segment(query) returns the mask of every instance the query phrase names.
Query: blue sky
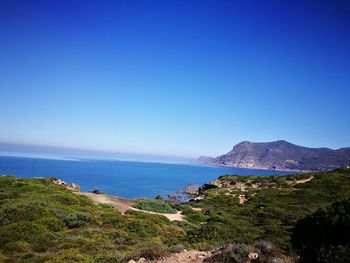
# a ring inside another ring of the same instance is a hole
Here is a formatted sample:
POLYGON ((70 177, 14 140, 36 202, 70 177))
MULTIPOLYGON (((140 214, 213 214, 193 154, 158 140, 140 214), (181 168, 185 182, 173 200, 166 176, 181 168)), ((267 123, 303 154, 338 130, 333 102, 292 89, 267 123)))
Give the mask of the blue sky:
POLYGON ((214 156, 227 152, 235 144, 243 140, 258 141, 270 141, 282 139, 304 146, 338 148, 350 145, 350 15, 350 5, 348 1, 131 1, 6 1, 0 1, 0 97, 1 101, 0 120, 0 142, 22 143, 119 152, 184 156, 210 155, 214 156))

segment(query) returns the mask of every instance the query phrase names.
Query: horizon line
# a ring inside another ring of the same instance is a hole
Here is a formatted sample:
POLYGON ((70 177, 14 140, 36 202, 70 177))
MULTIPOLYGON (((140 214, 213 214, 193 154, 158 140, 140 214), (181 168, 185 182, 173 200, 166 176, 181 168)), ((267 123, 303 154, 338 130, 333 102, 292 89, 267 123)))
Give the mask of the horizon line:
MULTIPOLYGON (((0 151, 2 146, 15 147, 32 147, 38 149, 20 149, 23 150, 33 150, 37 152, 41 150, 51 150, 75 151, 76 153, 79 152, 87 154, 100 154, 110 155, 108 157, 113 157, 113 155, 128 155, 136 157, 136 156, 141 157, 148 157, 165 158, 186 159, 190 162, 192 158, 193 159, 197 158, 197 156, 186 156, 167 154, 143 153, 120 151, 106 150, 89 148, 85 148, 65 146, 52 145, 34 144, 30 143, 8 142, 0 141, 0 151)), ((54 154, 61 154, 59 153, 48 152, 54 154)), ((11 152, 15 149, 10 149, 11 152)), ((67 153, 70 154, 75 154, 73 153, 67 153)))

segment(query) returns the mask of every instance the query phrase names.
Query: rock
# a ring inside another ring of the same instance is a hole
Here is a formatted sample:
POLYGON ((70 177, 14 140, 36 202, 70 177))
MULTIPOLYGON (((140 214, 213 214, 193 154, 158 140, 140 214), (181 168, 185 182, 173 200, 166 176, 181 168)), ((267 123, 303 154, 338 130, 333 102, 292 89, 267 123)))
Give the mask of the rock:
POLYGON ((239 204, 243 204, 248 201, 248 200, 245 195, 239 195, 239 204))
POLYGON ((138 263, 132 259, 127 262, 129 263, 138 263))
POLYGON ((210 164, 214 159, 214 158, 207 156, 200 156, 196 162, 206 164, 210 164))
POLYGON ((241 168, 268 169, 271 170, 296 171, 326 171, 341 167, 350 167, 350 147, 342 148, 335 150, 327 148, 309 148, 300 146, 281 140, 279 141, 261 143, 257 143, 244 141, 236 145, 227 153, 214 158, 199 157, 198 162, 203 163, 207 163, 213 165, 217 165, 241 168))
POLYGON ((72 183, 70 184, 68 184, 67 188, 71 190, 78 191, 80 191, 80 186, 76 184, 72 183))
POLYGON ((140 262, 146 262, 146 259, 145 258, 141 258, 137 261, 140 262))
POLYGON ((259 254, 258 256, 258 253, 254 252, 250 252, 248 256, 248 257, 250 260, 254 260, 258 258, 259 254))
POLYGON ((54 180, 53 182, 58 185, 68 186, 66 185, 68 184, 64 181, 59 179, 58 180, 54 180))
POLYGON ((68 184, 64 181, 59 179, 58 180, 54 180, 53 183, 55 184, 64 186, 68 189, 76 191, 80 191, 80 186, 76 184, 72 183, 68 184))
POLYGON ((172 194, 168 194, 168 198, 172 200, 177 198, 176 195, 172 194))

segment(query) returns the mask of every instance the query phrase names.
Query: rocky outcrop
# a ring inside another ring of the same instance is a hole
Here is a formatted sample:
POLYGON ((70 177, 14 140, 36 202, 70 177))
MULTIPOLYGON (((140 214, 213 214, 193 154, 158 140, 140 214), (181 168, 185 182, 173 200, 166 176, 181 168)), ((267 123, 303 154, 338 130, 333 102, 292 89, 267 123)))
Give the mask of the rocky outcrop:
POLYGON ((261 143, 256 143, 244 141, 234 146, 232 150, 226 154, 214 158, 206 157, 199 157, 198 162, 209 164, 241 168, 278 170, 291 171, 322 171, 329 170, 350 165, 350 148, 342 148, 337 150, 333 150, 328 148, 310 148, 299 146, 282 140, 280 141, 261 143))
POLYGON ((56 180, 54 180, 53 183, 55 183, 55 184, 64 186, 68 189, 75 191, 80 191, 80 186, 76 184, 72 183, 69 183, 69 184, 62 180, 58 179, 56 180))

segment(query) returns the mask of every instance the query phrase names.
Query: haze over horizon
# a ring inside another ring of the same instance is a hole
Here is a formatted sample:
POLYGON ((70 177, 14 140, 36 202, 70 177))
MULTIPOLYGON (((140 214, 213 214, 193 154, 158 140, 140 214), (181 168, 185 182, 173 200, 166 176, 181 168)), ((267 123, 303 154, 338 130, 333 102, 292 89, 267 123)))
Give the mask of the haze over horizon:
POLYGON ((266 142, 282 139, 301 146, 338 148, 350 146, 350 102, 350 31, 350 2, 346 1, 83 1, 39 1, 0 1, 0 94, 2 109, 0 113, 0 142, 64 147, 78 149, 160 155, 196 157, 202 155, 219 156, 241 141, 266 142))

